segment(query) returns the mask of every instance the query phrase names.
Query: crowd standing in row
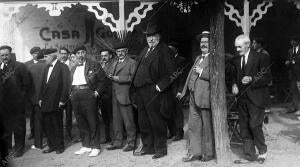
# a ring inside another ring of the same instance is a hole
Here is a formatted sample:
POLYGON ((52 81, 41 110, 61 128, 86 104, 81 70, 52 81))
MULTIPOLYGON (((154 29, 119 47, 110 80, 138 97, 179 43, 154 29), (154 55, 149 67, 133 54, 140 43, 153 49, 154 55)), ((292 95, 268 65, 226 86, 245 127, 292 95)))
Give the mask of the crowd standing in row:
MULTIPOLYGON (((108 143, 107 150, 123 149, 124 152, 134 151, 134 156, 139 156, 151 154, 153 159, 161 158, 167 155, 167 139, 171 137, 173 141, 181 140, 183 136, 183 115, 180 101, 184 96, 189 96, 188 141, 188 149, 186 157, 182 157, 184 162, 188 162, 196 160, 207 161, 215 159, 214 136, 212 122, 212 114, 210 105, 210 73, 209 62, 211 54, 209 50, 209 42, 210 34, 206 30, 197 36, 201 52, 197 56, 187 76, 183 75, 188 67, 185 59, 178 54, 176 43, 165 44, 161 40, 160 31, 156 25, 149 25, 145 33, 148 44, 135 59, 129 57, 127 44, 121 42, 114 45, 114 48, 104 48, 96 58, 99 62, 87 57, 87 49, 83 46, 77 47, 71 54, 67 48, 49 49, 32 48, 30 52, 34 59, 23 64, 13 59, 11 46, 0 46, 1 64, 0 72, 1 78, 0 86, 1 92, 1 122, 4 126, 2 138, 7 146, 11 148, 12 133, 15 140, 14 150, 16 156, 23 156, 25 144, 25 108, 29 109, 31 114, 30 121, 31 133, 29 138, 34 138, 33 149, 43 149, 43 137, 46 136, 48 148, 41 152, 46 153, 55 152, 59 154, 64 153, 64 140, 72 140, 72 113, 74 113, 78 125, 80 140, 83 146, 73 154, 80 155, 88 153, 91 158, 100 155, 100 144, 108 143), (102 117, 105 127, 105 141, 100 141, 100 117, 102 117), (142 148, 136 152, 137 133, 141 135, 142 148), (126 143, 122 140, 126 135, 126 143), (135 116, 137 111, 137 122, 135 116), (111 133, 111 122, 113 133, 111 133)), ((235 43, 236 50, 239 56, 234 61, 234 70, 232 78, 232 92, 238 100, 241 136, 244 142, 244 158, 248 161, 256 161, 263 163, 267 154, 267 149, 262 128, 264 117, 264 110, 267 104, 268 86, 271 82, 270 63, 270 55, 262 49, 262 42, 259 38, 253 40, 253 50, 250 46, 250 38, 245 35, 241 35, 236 38, 235 43), (255 147, 258 151, 258 158, 256 152, 255 147)), ((236 163, 243 163, 242 159, 236 163)))

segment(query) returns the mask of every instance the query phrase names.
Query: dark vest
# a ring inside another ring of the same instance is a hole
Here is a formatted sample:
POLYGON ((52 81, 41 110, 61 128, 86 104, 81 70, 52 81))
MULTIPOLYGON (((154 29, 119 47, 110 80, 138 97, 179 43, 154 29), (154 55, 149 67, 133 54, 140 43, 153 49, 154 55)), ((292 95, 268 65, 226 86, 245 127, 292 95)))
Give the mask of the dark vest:
POLYGON ((142 61, 141 59, 141 65, 140 63, 138 70, 137 68, 136 75, 134 81, 134 86, 138 88, 141 87, 154 84, 155 83, 151 80, 150 73, 150 68, 151 58, 153 56, 149 56, 145 58, 144 57, 142 61))

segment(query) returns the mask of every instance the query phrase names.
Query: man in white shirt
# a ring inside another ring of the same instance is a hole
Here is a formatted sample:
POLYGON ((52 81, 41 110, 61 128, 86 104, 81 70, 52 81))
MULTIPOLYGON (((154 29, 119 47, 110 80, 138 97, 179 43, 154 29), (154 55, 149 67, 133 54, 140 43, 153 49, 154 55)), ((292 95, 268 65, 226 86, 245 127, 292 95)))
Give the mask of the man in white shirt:
POLYGON ((39 103, 42 112, 44 125, 44 129, 47 137, 48 147, 50 147, 42 152, 44 153, 48 153, 56 151, 56 154, 61 154, 64 150, 63 125, 63 113, 61 109, 66 103, 68 101, 70 85, 70 71, 66 65, 57 60, 57 49, 43 49, 43 53, 46 61, 48 65, 44 73, 42 83, 41 89, 39 97, 39 103))
POLYGON ((100 64, 87 58, 87 50, 84 46, 80 46, 74 50, 76 57, 77 61, 76 65, 71 68, 71 78, 72 88, 71 97, 72 107, 74 111, 77 120, 80 133, 80 136, 82 140, 82 148, 73 154, 80 155, 86 153, 90 153, 89 156, 92 157, 98 156, 100 153, 100 145, 99 122, 97 102, 97 98, 101 98, 107 88, 108 79, 100 64))

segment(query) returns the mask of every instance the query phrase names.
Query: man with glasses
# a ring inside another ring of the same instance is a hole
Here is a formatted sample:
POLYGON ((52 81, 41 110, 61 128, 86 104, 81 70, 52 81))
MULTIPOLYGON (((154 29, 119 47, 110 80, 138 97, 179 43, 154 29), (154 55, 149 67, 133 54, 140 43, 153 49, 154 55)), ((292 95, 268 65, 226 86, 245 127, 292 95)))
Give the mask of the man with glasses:
POLYGON ((114 62, 110 71, 110 78, 112 81, 112 92, 113 114, 113 126, 114 132, 113 143, 106 150, 113 150, 122 148, 123 140, 123 125, 125 125, 125 129, 127 133, 127 145, 123 149, 124 152, 126 152, 134 150, 134 144, 136 132, 136 128, 134 120, 133 110, 129 96, 129 92, 130 84, 132 80, 136 65, 136 61, 128 57, 127 53, 128 49, 124 43, 118 43, 115 47, 116 52, 118 59, 114 62))

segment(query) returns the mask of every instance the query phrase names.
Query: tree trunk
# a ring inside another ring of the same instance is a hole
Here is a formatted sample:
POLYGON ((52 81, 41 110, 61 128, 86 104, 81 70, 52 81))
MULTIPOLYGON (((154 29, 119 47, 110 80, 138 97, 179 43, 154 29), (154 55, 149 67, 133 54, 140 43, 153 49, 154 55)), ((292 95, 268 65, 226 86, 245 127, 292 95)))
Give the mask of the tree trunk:
POLYGON ((211 93, 211 106, 213 123, 215 143, 215 151, 216 155, 217 163, 225 166, 230 164, 231 160, 231 156, 229 140, 228 135, 227 112, 226 102, 225 79, 225 62, 224 39, 224 1, 220 0, 215 0, 210 7, 211 11, 210 30, 211 35, 210 38, 210 50, 211 54, 210 65, 210 73, 211 81, 210 85, 211 93))

